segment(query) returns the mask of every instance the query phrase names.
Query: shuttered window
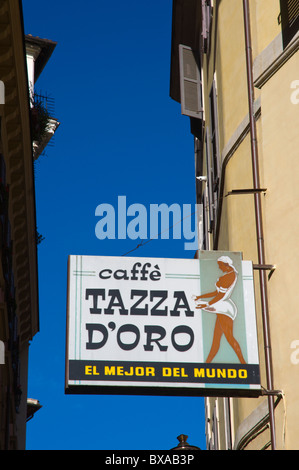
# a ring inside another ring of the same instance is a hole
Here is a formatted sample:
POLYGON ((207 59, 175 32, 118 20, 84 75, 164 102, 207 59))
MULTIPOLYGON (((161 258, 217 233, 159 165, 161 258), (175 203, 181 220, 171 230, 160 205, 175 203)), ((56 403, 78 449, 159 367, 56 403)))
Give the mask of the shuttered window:
POLYGON ((211 29, 212 11, 212 4, 211 0, 201 0, 202 8, 201 7, 202 13, 202 42, 203 52, 206 53, 208 52, 210 44, 210 33, 211 29))
POLYGON ((212 88, 211 89, 209 98, 210 102, 210 111, 211 133, 212 155, 213 186, 214 192, 218 194, 219 179, 220 169, 219 146, 218 123, 218 115, 217 102, 216 87, 215 80, 213 80, 212 88))
POLYGON ((208 199, 208 203, 207 208, 209 216, 209 220, 208 231, 212 233, 215 226, 214 220, 215 220, 214 202, 213 191, 213 175, 211 161, 210 137, 210 130, 209 126, 206 126, 205 139, 206 160, 207 174, 207 181, 208 199))
POLYGON ((285 48, 287 45, 299 30, 299 0, 280 0, 281 12, 280 16, 282 29, 283 40, 283 44, 285 48))
POLYGON ((218 120, 217 97, 215 80, 214 79, 209 96, 209 105, 210 109, 209 118, 209 122, 205 128, 205 145, 206 163, 208 182, 207 180, 208 198, 209 202, 208 206, 209 218, 209 232, 215 235, 217 220, 217 216, 219 193, 220 167, 219 139, 218 128, 218 120))
POLYGON ((4 105, 5 103, 5 86, 2 80, 0 80, 0 105, 4 105))
POLYGON ((201 81, 201 73, 198 53, 185 45, 179 45, 180 75, 181 106, 181 111, 183 115, 202 119, 203 115, 201 81))

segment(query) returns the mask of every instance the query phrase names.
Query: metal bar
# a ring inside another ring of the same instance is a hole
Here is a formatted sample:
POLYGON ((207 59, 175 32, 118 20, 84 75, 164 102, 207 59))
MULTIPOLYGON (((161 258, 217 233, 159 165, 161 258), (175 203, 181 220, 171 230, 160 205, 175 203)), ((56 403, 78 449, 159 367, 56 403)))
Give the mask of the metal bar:
POLYGON ((229 191, 226 195, 226 197, 230 195, 248 194, 252 194, 265 192, 268 190, 265 188, 253 188, 251 189, 237 189, 229 191))
POLYGON ((264 390, 266 389, 262 390, 262 395, 266 395, 268 396, 270 395, 280 397, 284 394, 283 393, 281 390, 264 390))
POLYGON ((275 265, 271 265, 265 264, 264 265, 258 264, 253 264, 253 269, 258 270, 274 270, 276 268, 275 265))
MULTIPOLYGON (((246 55, 247 79, 250 128, 251 142, 252 167, 254 188, 260 189, 257 139, 256 124, 254 113, 254 96, 252 52, 250 28, 250 21, 249 4, 248 0, 243 0, 244 31, 245 35, 246 55)), ((269 327, 269 319, 266 275, 265 270, 260 270, 259 274, 260 278, 260 286, 263 326, 265 357, 266 374, 267 378, 267 386, 268 390, 273 390, 273 381, 270 334, 269 327)), ((256 192, 254 195, 256 226, 258 257, 259 265, 265 265, 265 255, 263 229, 261 204, 260 193, 256 192)), ((275 420, 274 417, 274 400, 272 395, 269 395, 268 400, 271 440, 272 450, 276 450, 275 420)))

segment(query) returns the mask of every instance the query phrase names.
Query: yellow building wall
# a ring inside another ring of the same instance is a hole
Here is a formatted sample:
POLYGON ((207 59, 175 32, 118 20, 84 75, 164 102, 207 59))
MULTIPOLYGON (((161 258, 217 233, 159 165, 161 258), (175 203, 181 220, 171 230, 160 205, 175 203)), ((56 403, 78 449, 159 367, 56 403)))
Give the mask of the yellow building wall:
POLYGON ((218 96, 218 104, 221 115, 221 120, 219 124, 220 142, 223 147, 227 142, 248 111, 247 102, 246 75, 246 67, 244 49, 243 16, 242 3, 234 0, 227 0, 217 3, 215 15, 213 19, 218 20, 213 23, 214 30, 217 26, 217 31, 213 33, 216 39, 214 51, 216 56, 209 62, 210 69, 209 74, 213 79, 213 69, 216 70, 216 77, 218 96), (237 56, 239 60, 234 60, 237 56), (231 25, 234 27, 227 27, 231 25))
POLYGON ((275 388, 282 389, 286 396, 286 402, 288 406, 286 444, 291 449, 299 449, 299 439, 297 434, 299 418, 298 392, 299 380, 299 365, 294 358, 294 344, 298 350, 299 338, 299 312, 298 308, 299 292, 297 278, 298 274, 298 257, 297 253, 299 236, 299 185, 297 180, 299 172, 299 92, 299 69, 299 52, 290 58, 262 88, 263 166, 263 179, 268 188, 264 203, 264 213, 266 248, 268 261, 276 265, 276 270, 269 283, 269 305, 271 316, 271 332, 273 348, 274 380, 275 388), (298 79, 296 89, 292 88, 298 79))
MULTIPOLYGON (((262 203, 266 257, 267 264, 276 264, 276 269, 268 282, 269 305, 274 377, 274 388, 283 391, 283 397, 275 409, 277 449, 299 449, 298 427, 299 417, 299 407, 297 399, 299 383, 299 291, 297 280, 297 248, 299 221, 299 185, 297 181, 299 166, 299 51, 296 52, 259 89, 255 88, 255 98, 260 100, 261 113, 257 122, 261 186, 268 189, 261 197, 262 203)), ((248 113, 243 10, 242 1, 222 0, 215 3, 210 56, 204 58, 204 91, 206 124, 209 124, 208 96, 213 78, 216 78, 219 121, 220 149, 222 157, 224 150, 248 113)), ((250 137, 248 133, 229 160, 226 167, 221 221, 217 250, 243 251, 244 259, 250 259, 257 264, 257 246, 253 195, 225 196, 231 189, 243 189, 252 187, 252 175, 250 137)), ((250 0, 251 26, 253 58, 257 57, 282 32, 279 22, 280 0, 250 0)), ((258 399, 234 399, 232 416, 233 434, 236 435, 238 427, 258 405, 268 399, 264 397, 258 399)), ((255 273, 258 333, 259 337, 262 384, 266 388, 261 312, 259 306, 259 290, 258 273, 255 273)), ((267 429, 249 444, 247 449, 262 449, 269 441, 269 430, 267 429)), ((220 442, 224 445, 224 425, 220 422, 220 442)), ((222 399, 217 399, 221 411, 222 399)))
POLYGON ((251 29, 251 33, 253 50, 253 56, 255 57, 264 50, 271 41, 273 39, 281 32, 280 17, 280 0, 250 0, 251 29))

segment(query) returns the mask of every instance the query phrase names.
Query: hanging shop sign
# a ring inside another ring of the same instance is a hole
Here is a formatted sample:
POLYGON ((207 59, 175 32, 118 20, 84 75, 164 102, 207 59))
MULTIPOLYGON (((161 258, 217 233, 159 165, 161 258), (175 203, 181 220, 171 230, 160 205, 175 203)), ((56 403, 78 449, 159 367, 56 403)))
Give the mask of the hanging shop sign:
POLYGON ((65 393, 130 394, 179 395, 205 396, 209 395, 256 396, 261 392, 259 366, 252 265, 250 261, 243 261, 240 253, 227 253, 209 251, 200 253, 199 259, 180 259, 84 256, 69 256, 68 268, 67 339, 65 393))

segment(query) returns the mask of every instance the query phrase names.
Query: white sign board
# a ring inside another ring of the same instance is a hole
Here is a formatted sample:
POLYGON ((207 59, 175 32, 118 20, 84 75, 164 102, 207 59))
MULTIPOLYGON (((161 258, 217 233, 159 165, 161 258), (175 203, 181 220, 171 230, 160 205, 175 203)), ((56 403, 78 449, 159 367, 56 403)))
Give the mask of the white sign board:
MULTIPOLYGON (((74 256, 69 256, 68 275, 67 337, 66 364, 66 393, 210 395, 214 389, 218 396, 221 389, 224 394, 256 395, 260 391, 252 269, 252 263, 240 261, 235 281, 236 300, 239 305, 239 327, 235 329, 239 338, 239 344, 232 330, 234 320, 225 319, 223 313, 216 314, 221 304, 214 301, 216 308, 207 305, 208 298, 202 289, 210 282, 214 291, 217 278, 227 280, 229 274, 221 271, 214 251, 214 259, 181 259, 74 256), (221 324, 223 329, 228 328, 219 347, 215 338, 221 324)), ((226 291, 221 305, 233 301, 227 298, 233 296, 226 291)))

